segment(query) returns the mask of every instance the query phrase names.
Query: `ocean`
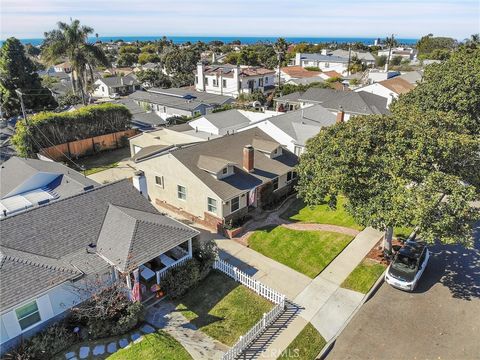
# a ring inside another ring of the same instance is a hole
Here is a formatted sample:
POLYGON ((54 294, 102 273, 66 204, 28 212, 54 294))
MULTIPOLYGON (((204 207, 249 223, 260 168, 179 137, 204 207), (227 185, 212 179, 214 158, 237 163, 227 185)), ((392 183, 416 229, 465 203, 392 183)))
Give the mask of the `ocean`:
MULTIPOLYGON (((240 40, 242 44, 252 44, 262 42, 272 43, 276 41, 277 37, 266 37, 224 36, 168 36, 167 38, 172 40, 175 44, 182 44, 188 42, 193 42, 201 41, 206 43, 217 40, 227 43, 231 42, 235 40, 240 40)), ((305 42, 310 43, 315 43, 336 42, 338 43, 359 42, 372 46, 377 38, 359 37, 285 37, 288 42, 297 43, 305 42)), ((97 38, 103 42, 108 42, 123 39, 125 42, 146 41, 152 41, 161 39, 162 36, 106 36, 97 38)), ((33 45, 40 45, 44 39, 38 38, 33 38, 31 39, 20 39, 21 42, 25 44, 29 43, 33 45)), ((397 40, 400 44, 411 45, 415 44, 419 39, 404 39, 398 38, 397 40)), ((94 37, 90 37, 89 41, 94 42, 98 40, 94 37)), ((1 45, 4 41, 0 41, 1 45)))

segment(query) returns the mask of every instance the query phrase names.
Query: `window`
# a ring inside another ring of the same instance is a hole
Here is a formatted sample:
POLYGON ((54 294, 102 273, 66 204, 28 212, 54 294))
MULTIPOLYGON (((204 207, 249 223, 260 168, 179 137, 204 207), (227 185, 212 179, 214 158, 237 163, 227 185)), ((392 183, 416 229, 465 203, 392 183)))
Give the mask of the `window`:
POLYGON ((268 84, 268 77, 265 77, 265 84, 268 84))
POLYGON ((195 76, 195 83, 198 84, 198 76, 195 76))
POLYGON ((227 80, 225 79, 222 80, 222 85, 224 88, 227 87, 227 80))
POLYGON ((226 166, 224 169, 223 167, 222 174, 227 174, 228 170, 228 169, 226 166))
POLYGON ((272 180, 273 189, 274 191, 278 189, 279 184, 278 183, 278 177, 272 180))
POLYGON ((208 78, 205 78, 204 82, 207 87, 208 85, 208 78))
POLYGON ((292 176, 292 172, 290 171, 288 172, 287 173, 287 182, 291 181, 293 177, 292 176))
POLYGON ((155 176, 155 181, 156 185, 157 185, 163 188, 163 177, 161 176, 155 176))
POLYGON ((218 81, 215 79, 212 80, 212 84, 214 87, 218 87, 218 81))
POLYGON ((293 171, 292 176, 293 179, 296 179, 297 177, 297 172, 293 171))
POLYGON ((263 78, 260 78, 258 81, 259 88, 260 87, 264 86, 263 85, 263 78))
POLYGON ((209 212, 216 213, 217 211, 217 201, 215 199, 208 197, 207 200, 207 208, 209 212))
POLYGON ((18 321, 21 328, 23 330, 41 321, 41 319, 38 307, 36 301, 27 304, 15 310, 18 321))
POLYGON ((231 212, 237 211, 239 208, 239 197, 236 197, 231 200, 231 212))
POLYGON ((186 187, 179 185, 177 185, 177 194, 178 198, 182 200, 186 200, 187 195, 186 191, 186 187))

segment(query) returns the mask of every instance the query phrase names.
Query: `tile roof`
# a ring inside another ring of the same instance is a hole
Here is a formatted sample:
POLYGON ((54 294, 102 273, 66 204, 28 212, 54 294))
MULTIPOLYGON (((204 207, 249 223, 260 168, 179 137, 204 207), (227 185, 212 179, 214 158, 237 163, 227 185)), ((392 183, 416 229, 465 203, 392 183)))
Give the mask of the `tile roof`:
POLYGON ((309 78, 317 76, 323 72, 319 71, 310 71, 299 65, 295 65, 297 66, 292 66, 282 67, 280 71, 288 75, 293 78, 309 78))
POLYGON ((327 71, 323 72, 323 74, 331 78, 342 78, 342 74, 338 73, 337 71, 331 70, 332 71, 327 71))
POLYGON ((263 140, 273 142, 276 141, 256 127, 251 129, 197 144, 184 148, 172 151, 171 154, 173 156, 190 170, 194 175, 214 192, 222 199, 227 200, 231 198, 269 181, 278 176, 291 171, 298 161, 298 157, 284 148, 282 155, 272 159, 268 157, 261 151, 254 150, 254 171, 250 173, 244 171, 241 167, 243 163, 243 149, 246 145, 250 145, 256 140, 263 140), (225 178, 218 180, 209 173, 198 166, 198 162, 201 155, 215 157, 220 157, 224 160, 239 165, 234 167, 234 174, 225 178))
POLYGON ((403 94, 408 92, 414 88, 414 87, 416 87, 406 80, 397 76, 393 78, 381 81, 378 83, 397 94, 403 94))

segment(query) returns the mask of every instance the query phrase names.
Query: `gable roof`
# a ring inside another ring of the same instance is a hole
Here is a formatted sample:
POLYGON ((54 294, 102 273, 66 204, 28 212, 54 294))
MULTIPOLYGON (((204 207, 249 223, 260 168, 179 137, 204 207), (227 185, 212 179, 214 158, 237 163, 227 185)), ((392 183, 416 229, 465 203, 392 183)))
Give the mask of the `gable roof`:
POLYGON ((399 95, 402 94, 406 93, 413 89, 415 86, 410 83, 404 79, 401 78, 397 76, 393 78, 381 81, 378 83, 390 90, 399 95))
POLYGON ((122 272, 130 271, 153 258, 152 254, 159 255, 184 242, 199 234, 199 232, 176 221, 160 214, 155 214, 110 204, 108 209, 98 238, 97 247, 97 252, 111 262, 122 272))
POLYGON ((423 76, 423 72, 421 71, 411 71, 403 73, 397 77, 405 80, 411 84, 415 86, 422 80, 423 76))
POLYGON ((106 86, 111 87, 118 87, 127 86, 138 85, 139 83, 134 76, 130 75, 126 75, 128 76, 113 76, 99 79, 99 81, 103 82, 106 86))
POLYGON ((320 104, 325 108, 331 110, 338 111, 342 108, 345 112, 357 115, 358 114, 388 114, 389 112, 387 108, 387 99, 383 97, 363 91, 356 92, 348 91, 343 91, 319 88, 310 88, 298 99, 301 101, 314 104, 316 103, 320 104))
MULTIPOLYGON (((375 61, 375 57, 369 52, 358 51, 352 50, 350 54, 351 58, 356 57, 360 60, 369 61, 375 61)), ((331 52, 332 55, 342 57, 348 58, 349 54, 349 50, 337 49, 331 52)))
POLYGON ((200 169, 216 174, 217 173, 224 168, 229 165, 234 165, 233 163, 227 160, 217 157, 212 156, 200 155, 198 160, 197 165, 200 169))
MULTIPOLYGON (((230 109, 232 110, 222 111, 205 115, 202 117, 204 118, 218 129, 220 130, 224 129, 237 128, 244 126, 250 123, 249 119, 245 116, 237 109, 230 109)), ((191 123, 195 123, 195 119, 190 122, 192 128, 196 127, 191 123)))
POLYGON ((240 166, 234 166, 234 174, 221 179, 217 179, 208 172, 200 168, 198 164, 200 156, 220 157, 224 160, 236 164, 243 164, 243 149, 246 145, 250 145, 259 140, 268 141, 279 145, 276 141, 258 128, 254 128, 240 132, 183 148, 172 151, 171 155, 179 161, 186 167, 201 181, 222 199, 226 200, 239 195, 264 183, 271 181, 273 178, 291 171, 298 161, 298 157, 283 148, 283 154, 272 159, 260 151, 254 149, 254 171, 250 173, 243 170, 240 166))

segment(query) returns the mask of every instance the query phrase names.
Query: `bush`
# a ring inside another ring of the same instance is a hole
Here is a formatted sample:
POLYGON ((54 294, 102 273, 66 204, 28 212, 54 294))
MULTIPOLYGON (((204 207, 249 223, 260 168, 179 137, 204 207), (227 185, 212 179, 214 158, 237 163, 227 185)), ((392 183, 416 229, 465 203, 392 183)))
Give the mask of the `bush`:
POLYGON ((322 70, 318 67, 312 66, 308 66, 304 68, 305 70, 310 71, 320 71, 322 70))
POLYGON ((66 326, 64 322, 62 322, 50 326, 44 330, 38 333, 29 339, 24 341, 22 344, 5 355, 5 359, 12 360, 28 360, 32 359, 48 360, 54 357, 54 355, 68 348, 75 343, 76 337, 72 330, 66 326))
POLYGON ((204 279, 210 271, 212 267, 214 262, 218 255, 218 248, 214 240, 210 240, 202 242, 199 238, 195 238, 192 243, 192 247, 193 257, 197 260, 199 267, 199 272, 200 280, 204 279))
POLYGON ((200 263, 195 259, 191 259, 180 265, 169 270, 161 281, 162 288, 171 299, 175 299, 182 296, 191 288, 198 284, 200 280, 200 263))
POLYGON ((99 105, 93 105, 87 106, 75 111, 58 113, 50 112, 43 112, 35 115, 29 118, 29 126, 27 127, 24 120, 17 122, 15 135, 11 139, 20 157, 32 156, 42 148, 77 140, 117 132, 129 128, 132 115, 125 106, 107 103, 99 105))

